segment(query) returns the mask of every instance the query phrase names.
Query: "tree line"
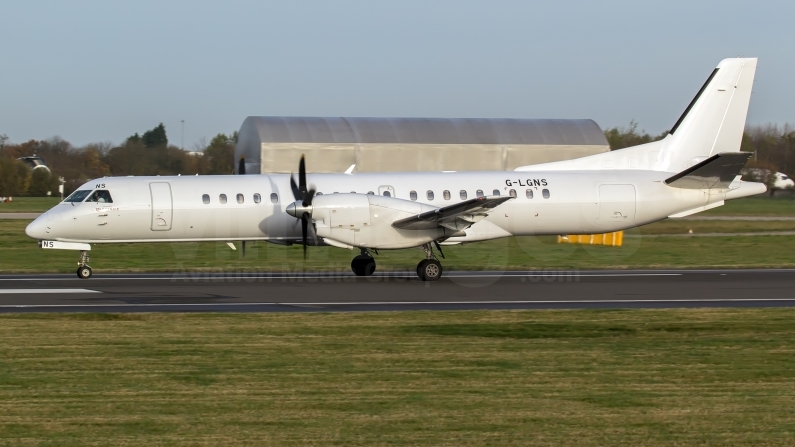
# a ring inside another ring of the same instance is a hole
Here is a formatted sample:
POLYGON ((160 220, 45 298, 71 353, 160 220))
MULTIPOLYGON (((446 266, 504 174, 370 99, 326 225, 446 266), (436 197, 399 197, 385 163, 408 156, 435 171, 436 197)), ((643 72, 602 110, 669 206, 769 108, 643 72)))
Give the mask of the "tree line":
MULTIPOLYGON (((238 133, 216 135, 209 143, 201 142, 190 152, 169 144, 165 127, 161 124, 141 134, 136 133, 117 146, 107 143, 94 143, 76 148, 58 137, 42 141, 32 140, 18 144, 6 144, 6 138, 0 138, 0 196, 43 196, 50 192, 54 195, 58 194, 58 177, 64 177, 66 195, 88 180, 105 176, 180 175, 232 174, 234 167, 234 148, 238 133), (32 169, 16 159, 33 155, 41 156, 51 170, 32 169)), ((740 150, 756 153, 747 166, 783 173, 795 178, 795 127, 788 124, 781 126, 772 124, 761 126, 750 126, 745 129, 740 150)), ((657 135, 650 134, 643 130, 638 131, 638 124, 632 121, 625 127, 615 127, 605 130, 605 135, 612 150, 633 146, 659 140, 668 135, 667 131, 657 135)))
POLYGON ((58 195, 59 176, 64 179, 64 193, 69 194, 88 180, 105 176, 182 175, 232 174, 233 170, 234 146, 237 139, 237 131, 229 135, 219 133, 208 143, 204 140, 197 144, 194 151, 187 151, 169 144, 165 128, 162 124, 140 135, 136 133, 117 146, 107 143, 93 143, 77 147, 57 137, 46 140, 32 140, 18 144, 3 144, 0 148, 0 196, 45 196, 49 191, 53 195, 58 195), (41 157, 51 171, 40 168, 32 170, 17 158, 35 155, 41 157))

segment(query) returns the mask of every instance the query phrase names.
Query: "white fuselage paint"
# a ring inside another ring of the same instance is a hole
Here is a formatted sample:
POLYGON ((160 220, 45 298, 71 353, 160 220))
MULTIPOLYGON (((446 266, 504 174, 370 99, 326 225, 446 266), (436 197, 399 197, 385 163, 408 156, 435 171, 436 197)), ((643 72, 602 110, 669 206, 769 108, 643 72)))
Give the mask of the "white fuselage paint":
MULTIPOLYGON (((757 63, 757 58, 734 58, 721 61, 670 132, 660 141, 572 160, 523 167, 508 172, 321 174, 308 174, 308 184, 324 194, 301 208, 301 217, 313 218, 316 230, 308 241, 349 248, 380 249, 416 247, 435 241, 446 243, 469 242, 524 235, 603 233, 626 229, 665 219, 682 217, 721 205, 727 200, 765 192, 765 184, 719 179, 734 172, 734 165, 711 166, 704 175, 714 176, 711 189, 690 189, 665 185, 665 180, 698 164, 719 153, 739 152, 757 63), (482 189, 484 196, 509 195, 513 188, 517 197, 490 209, 484 219, 483 211, 439 213, 435 221, 428 212, 460 202, 462 189, 470 200, 482 189), (408 231, 401 223, 427 219, 438 226, 417 226, 408 231)), ((301 221, 285 211, 294 200, 288 174, 273 175, 102 178, 88 183, 79 189, 93 191, 92 200, 103 200, 102 195, 110 193, 113 203, 61 203, 31 223, 25 231, 31 237, 42 241, 42 248, 88 250, 86 243, 134 242, 266 240, 280 244, 302 241, 301 221), (256 193, 263 199, 258 204, 253 199, 256 193), (220 194, 226 195, 226 204, 219 200, 220 194)))
MULTIPOLYGON (((617 231, 664 219, 670 215, 701 207, 727 199, 727 191, 708 191, 673 188, 662 183, 671 173, 642 170, 586 170, 582 171, 533 171, 425 173, 308 174, 308 183, 324 195, 389 191, 396 198, 410 201, 411 191, 416 191, 418 202, 434 207, 443 207, 462 201, 460 191, 466 191, 468 199, 475 198, 478 190, 491 197, 496 189, 503 197, 515 189, 517 197, 495 208, 486 218, 466 229, 466 236, 449 238, 447 242, 466 242, 492 239, 516 235, 581 234, 617 231), (428 200, 427 191, 433 191, 433 200, 428 200), (533 190, 532 199, 527 196, 527 189, 533 190)), ((85 243, 269 240, 273 242, 292 242, 301 240, 301 221, 285 213, 285 208, 294 201, 287 174, 267 175, 240 176, 114 177, 90 181, 78 189, 104 189, 110 192, 114 203, 61 203, 37 219, 26 231, 35 239, 85 243), (228 201, 223 205, 218 197, 224 193, 228 201), (210 197, 209 205, 202 202, 204 193, 210 197), (261 195, 261 203, 254 203, 254 194, 261 195), (237 195, 242 194, 243 202, 238 204, 237 195), (275 204, 271 200, 271 194, 277 194, 275 204), (169 199, 161 195, 171 193, 169 210, 169 199)))

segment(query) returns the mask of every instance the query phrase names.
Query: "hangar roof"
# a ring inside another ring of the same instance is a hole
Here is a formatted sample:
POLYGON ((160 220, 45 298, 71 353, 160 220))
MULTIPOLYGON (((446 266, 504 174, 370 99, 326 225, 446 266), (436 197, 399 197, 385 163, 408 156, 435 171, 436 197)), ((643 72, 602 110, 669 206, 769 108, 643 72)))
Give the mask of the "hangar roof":
POLYGON ((435 118, 354 118, 332 117, 274 117, 250 116, 244 121, 240 131, 241 139, 248 140, 255 139, 262 143, 318 143, 365 144, 370 143, 393 144, 470 144, 575 145, 608 145, 603 132, 593 120, 520 119, 457 119, 435 118))

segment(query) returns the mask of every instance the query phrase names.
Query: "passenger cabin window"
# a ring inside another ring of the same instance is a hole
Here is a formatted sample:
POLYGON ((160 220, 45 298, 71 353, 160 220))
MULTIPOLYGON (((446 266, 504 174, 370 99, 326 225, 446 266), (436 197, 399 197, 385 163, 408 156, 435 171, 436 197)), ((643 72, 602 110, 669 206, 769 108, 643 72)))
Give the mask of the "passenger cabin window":
POLYGON ((482 190, 478 189, 476 192, 476 196, 479 198, 485 197, 484 196, 484 194, 482 190))
POLYGON ((278 203, 278 194, 274 193, 271 193, 270 197, 270 201, 275 204, 276 203, 278 203))
POLYGON ((451 198, 451 194, 449 190, 444 190, 443 192, 443 196, 444 200, 450 200, 451 198))
POLYGON ((526 198, 529 199, 533 199, 534 194, 532 189, 527 189, 526 192, 526 198))
POLYGON ((410 192, 410 200, 415 201, 417 200, 417 192, 413 190, 411 191, 410 192))
POLYGON ((113 203, 110 193, 106 190, 95 190, 89 197, 85 202, 108 203, 113 203))
POLYGON ((244 195, 242 194, 237 194, 236 197, 237 203, 242 204, 244 203, 244 195))
POLYGON ((511 189, 509 192, 510 197, 515 198, 517 197, 517 193, 515 189, 511 189))
POLYGON ((227 202, 227 196, 224 194, 220 194, 219 196, 219 200, 221 204, 226 204, 227 202))
POLYGON ((205 204, 209 204, 210 202, 210 196, 207 194, 203 194, 202 197, 202 202, 205 204))
POLYGON ((434 195, 433 191, 429 190, 426 193, 427 200, 431 201, 434 200, 434 195))
POLYGON ((259 193, 255 193, 253 196, 254 203, 261 203, 261 196, 259 193))
POLYGON ((387 197, 391 197, 391 193, 388 191, 384 191, 383 194, 383 196, 387 197))
POLYGON ((460 190, 460 199, 462 200, 466 200, 467 198, 467 192, 464 190, 460 190))
POLYGON ((550 193, 548 189, 543 189, 542 191, 542 195, 544 199, 549 199, 550 197, 550 193))
POLYGON ((500 191, 496 189, 493 190, 493 194, 494 196, 498 196, 500 195, 500 191))
POLYGON ((91 190, 77 190, 67 197, 63 202, 74 202, 72 203, 82 202, 87 197, 91 194, 91 190))

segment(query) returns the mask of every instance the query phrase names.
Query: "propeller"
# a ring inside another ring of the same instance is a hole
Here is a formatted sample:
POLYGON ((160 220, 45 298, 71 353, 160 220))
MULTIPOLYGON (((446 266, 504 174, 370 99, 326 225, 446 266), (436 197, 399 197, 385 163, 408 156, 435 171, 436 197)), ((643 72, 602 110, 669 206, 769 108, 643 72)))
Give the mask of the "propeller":
POLYGON ((307 189, 305 159, 302 154, 299 165, 298 181, 297 185, 295 179, 291 174, 290 181, 290 185, 296 202, 288 206, 286 211, 293 216, 301 219, 303 249, 304 259, 306 259, 306 248, 308 240, 308 227, 311 216, 311 205, 316 192, 314 188, 307 189), (300 208, 296 206, 298 201, 302 202, 300 208))

